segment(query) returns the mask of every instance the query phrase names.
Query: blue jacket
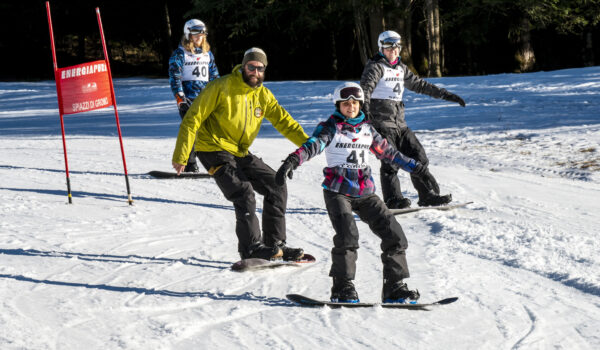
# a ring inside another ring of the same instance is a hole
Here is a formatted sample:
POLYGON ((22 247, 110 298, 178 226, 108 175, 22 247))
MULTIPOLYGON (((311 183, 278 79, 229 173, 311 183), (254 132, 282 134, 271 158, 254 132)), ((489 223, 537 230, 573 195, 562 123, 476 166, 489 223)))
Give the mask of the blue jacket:
MULTIPOLYGON (((206 86, 206 82, 196 81, 182 81, 182 74, 183 70, 185 49, 180 45, 173 53, 169 60, 169 78, 170 86, 174 95, 178 95, 178 92, 183 92, 185 96, 193 100, 204 88, 206 86)), ((219 77, 218 67, 216 66, 214 56, 210 50, 208 54, 210 58, 209 69, 209 82, 219 77)), ((201 48, 196 48, 194 53, 199 54, 203 52, 201 48)))

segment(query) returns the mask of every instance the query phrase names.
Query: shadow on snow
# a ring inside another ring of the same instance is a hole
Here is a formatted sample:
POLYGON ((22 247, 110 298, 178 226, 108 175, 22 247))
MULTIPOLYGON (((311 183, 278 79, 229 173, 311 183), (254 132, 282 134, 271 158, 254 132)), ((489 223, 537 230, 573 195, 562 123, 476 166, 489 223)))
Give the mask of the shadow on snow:
MULTIPOLYGON (((134 192, 132 195, 134 202, 139 201, 156 202, 161 203, 174 204, 193 205, 213 209, 220 209, 234 211, 234 207, 232 206, 184 201, 180 201, 168 199, 152 197, 136 196, 134 192)), ((125 194, 119 195, 72 190, 72 198, 92 198, 123 202, 127 202, 127 198, 125 194)), ((29 192, 52 195, 62 196, 66 196, 67 192, 63 190, 32 189, 22 188, 14 188, 0 187, 0 190, 6 190, 18 192, 29 192)), ((314 207, 316 208, 289 208, 285 211, 288 214, 325 215, 327 215, 326 209, 314 207)), ((262 213, 262 208, 256 208, 257 213, 262 213)))
POLYGON ((72 282, 37 279, 19 275, 0 274, 0 278, 9 279, 13 279, 18 281, 58 286, 73 287, 102 290, 106 291, 127 293, 129 292, 146 295, 156 295, 170 297, 195 298, 201 297, 219 301, 258 301, 270 306, 293 306, 296 305, 289 300, 275 297, 257 296, 250 292, 248 292, 238 295, 230 295, 221 293, 205 292, 201 291, 197 292, 182 292, 167 290, 161 290, 138 287, 132 287, 114 286, 103 284, 91 284, 72 282))
POLYGON ((224 261, 216 261, 196 258, 192 257, 186 258, 168 258, 148 257, 136 255, 126 255, 126 256, 106 254, 75 253, 71 252, 42 251, 33 249, 0 249, 0 254, 23 256, 34 256, 60 258, 65 258, 67 259, 76 258, 80 260, 123 263, 142 264, 165 264, 180 263, 193 266, 221 269, 227 269, 234 262, 224 261), (207 265, 209 264, 217 264, 215 265, 207 265))
MULTIPOLYGON (((171 297, 194 298, 200 297, 220 301, 257 301, 272 306, 294 306, 295 304, 286 299, 273 297, 257 296, 250 292, 237 295, 231 295, 204 291, 190 292, 184 292, 168 290, 159 290, 150 288, 138 287, 115 286, 104 284, 90 284, 77 282, 59 281, 44 279, 38 279, 20 275, 4 274, 0 274, 0 278, 11 279, 18 281, 59 286, 93 289, 115 292, 134 293, 148 295, 155 295, 171 297)), ((105 254, 98 254, 63 252, 42 251, 30 249, 0 249, 0 254, 11 255, 49 257, 70 259, 75 258, 88 261, 115 262, 120 263, 143 264, 163 264, 180 263, 193 266, 221 269, 228 269, 232 263, 227 261, 216 261, 193 258, 182 258, 178 259, 168 258, 147 257, 136 255, 128 255, 124 256, 105 254)))

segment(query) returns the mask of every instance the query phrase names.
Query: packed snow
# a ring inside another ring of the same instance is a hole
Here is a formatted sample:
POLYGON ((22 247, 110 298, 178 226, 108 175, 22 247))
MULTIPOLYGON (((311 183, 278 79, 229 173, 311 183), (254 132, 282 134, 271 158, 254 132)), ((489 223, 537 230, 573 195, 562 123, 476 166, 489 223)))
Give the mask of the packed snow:
MULTIPOLYGON (((407 92, 405 96, 407 120, 425 147, 443 193, 452 193, 455 202, 474 201, 468 207, 447 212, 427 211, 397 216, 409 240, 408 259, 412 277, 405 282, 420 291, 424 302, 458 295, 458 302, 426 311, 382 309, 339 309, 299 307, 284 297, 293 292, 324 300, 329 297, 332 278, 328 277, 333 231, 323 203, 321 186, 324 155, 302 165, 288 184, 288 245, 302 247, 318 259, 315 264, 238 274, 229 268, 238 259, 233 208, 211 179, 159 180, 146 175, 151 169, 168 171, 180 120, 166 79, 115 79, 115 87, 129 177, 134 205, 128 205, 119 141, 112 108, 64 117, 73 202, 67 205, 64 157, 54 82, 0 82, 0 349, 550 349, 600 349, 600 66, 547 72, 428 79, 466 99, 467 107, 407 92)), ((334 110, 330 95, 340 81, 290 81, 266 83, 281 103, 309 133, 334 110)), ((361 237, 355 284, 362 302, 379 301, 382 281, 379 239, 359 220, 361 237)), ((295 146, 280 136, 267 121, 251 150, 276 169, 295 146)), ((416 207, 417 196, 406 174, 400 174, 403 191, 416 207)), ((372 163, 378 185, 380 167, 372 163)), ((260 218, 262 198, 257 196, 260 218)))

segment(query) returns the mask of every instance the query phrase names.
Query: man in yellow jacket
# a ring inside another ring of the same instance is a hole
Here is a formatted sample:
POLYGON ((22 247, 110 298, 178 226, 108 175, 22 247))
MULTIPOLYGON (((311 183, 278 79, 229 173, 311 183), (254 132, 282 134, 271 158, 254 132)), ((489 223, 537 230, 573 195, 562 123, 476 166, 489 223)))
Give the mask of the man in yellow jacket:
POLYGON ((279 103, 269 89, 263 86, 267 59, 265 52, 258 48, 251 48, 245 52, 242 64, 236 66, 230 74, 211 81, 194 101, 181 123, 172 160, 173 167, 179 175, 184 169, 195 138, 195 148, 197 157, 212 176, 227 199, 233 203, 236 216, 236 234, 238 238, 238 250, 242 258, 256 258, 269 259, 281 257, 285 260, 297 260, 303 257, 303 250, 299 248, 291 248, 286 245, 286 233, 285 214, 287 203, 287 188, 275 185, 275 171, 248 150, 258 133, 264 118, 269 120, 279 132, 299 147, 307 140, 308 136, 303 129, 279 103), (262 222, 263 239, 256 214, 255 191, 264 196, 262 222))

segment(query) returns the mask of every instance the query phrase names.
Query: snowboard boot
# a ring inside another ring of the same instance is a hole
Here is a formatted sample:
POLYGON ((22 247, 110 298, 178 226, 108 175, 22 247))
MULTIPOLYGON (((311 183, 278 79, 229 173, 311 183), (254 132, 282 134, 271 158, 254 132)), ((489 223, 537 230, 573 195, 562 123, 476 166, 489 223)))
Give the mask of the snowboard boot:
POLYGON ((390 209, 402 209, 410 207, 411 203, 410 199, 404 197, 400 198, 394 197, 396 198, 392 198, 385 202, 386 206, 390 209))
POLYGON ((251 258, 257 258, 267 260, 273 260, 282 257, 283 253, 281 249, 278 246, 270 247, 267 246, 262 243, 255 243, 248 248, 248 253, 242 256, 242 259, 251 258))
POLYGON ((351 279, 340 277, 333 277, 333 286, 331 290, 331 296, 330 300, 333 302, 357 303, 359 302, 359 298, 351 279))
POLYGON ((285 261, 297 261, 303 258, 304 254, 304 252, 302 248, 294 248, 288 247, 284 241, 279 241, 275 243, 275 247, 279 247, 282 251, 283 255, 282 254, 282 259, 285 261))
POLYGON ((418 205, 422 207, 429 206, 435 206, 444 205, 450 203, 452 200, 452 195, 450 194, 444 195, 440 195, 436 194, 432 191, 429 192, 419 197, 418 205))
POLYGON ((409 290, 406 284, 402 280, 394 281, 388 280, 384 280, 384 283, 382 293, 382 303, 408 303, 415 304, 420 296, 418 290, 409 290))
POLYGON ((185 166, 184 171, 185 172, 194 173, 198 173, 200 172, 197 163, 193 162, 195 163, 189 163, 185 166))

